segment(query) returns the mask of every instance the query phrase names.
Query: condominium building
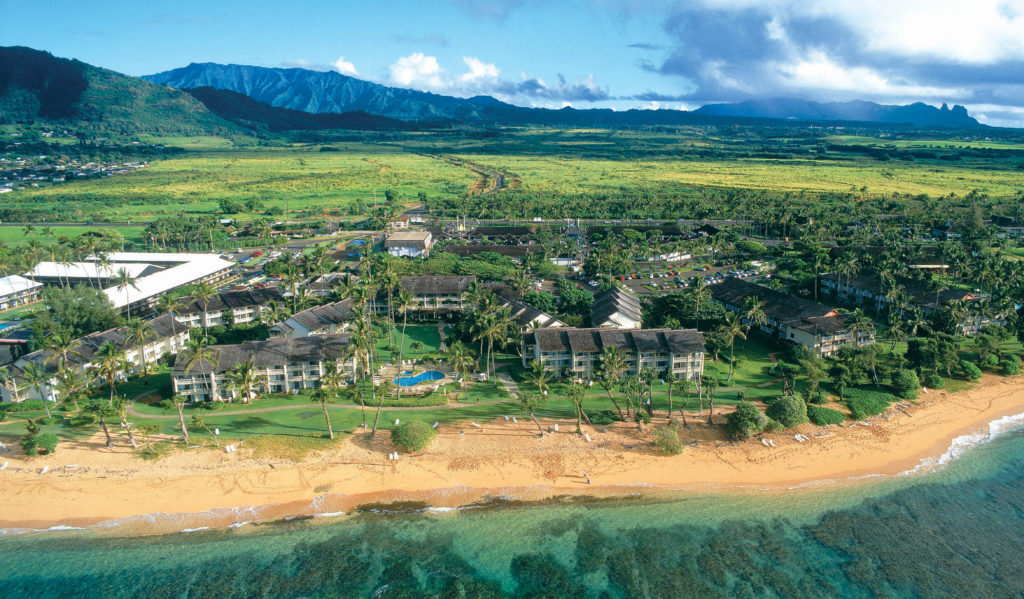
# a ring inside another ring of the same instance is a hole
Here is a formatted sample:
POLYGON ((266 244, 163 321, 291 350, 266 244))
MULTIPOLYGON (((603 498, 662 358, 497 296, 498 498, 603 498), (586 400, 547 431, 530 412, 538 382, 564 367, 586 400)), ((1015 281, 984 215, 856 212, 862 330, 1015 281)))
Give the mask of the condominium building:
POLYGON ((424 314, 442 314, 461 310, 467 305, 466 295, 471 284, 477 280, 475 276, 403 276, 400 280, 401 288, 410 293, 413 298, 412 312, 424 314))
POLYGON ((591 309, 591 322, 593 326, 598 327, 629 329, 639 329, 642 325, 642 309, 639 299, 633 294, 619 287, 614 287, 596 294, 591 309))
POLYGON ((183 306, 175 311, 176 319, 189 327, 212 326, 224 324, 241 324, 260 320, 260 316, 268 310, 268 305, 272 302, 283 302, 284 298, 280 290, 273 288, 248 289, 224 291, 204 301, 200 298, 192 296, 183 297, 178 301, 183 306))
POLYGON ((346 331, 355 316, 352 299, 345 300, 314 307, 297 313, 283 321, 275 324, 270 329, 272 334, 276 336, 295 338, 338 333, 346 331))
POLYGON ((622 353, 625 364, 624 375, 635 376, 645 368, 652 368, 663 377, 669 372, 680 378, 694 380, 703 373, 705 348, 702 334, 693 329, 682 330, 662 329, 625 329, 557 327, 537 330, 524 336, 523 367, 535 360, 543 364, 544 368, 557 374, 570 371, 574 377, 593 379, 600 375, 600 357, 606 348, 615 347, 622 353))
POLYGON ((231 384, 231 374, 244 362, 251 361, 260 377, 254 391, 258 393, 296 393, 304 389, 316 388, 330 367, 336 368, 348 378, 354 378, 356 365, 355 356, 345 357, 350 343, 350 334, 338 334, 297 338, 277 338, 234 345, 212 346, 214 357, 210 360, 191 361, 187 353, 178 357, 172 373, 174 393, 183 395, 189 401, 223 401, 238 398, 242 392, 231 384))
POLYGON ((761 331, 784 342, 803 345, 820 357, 830 356, 846 345, 861 346, 875 343, 875 332, 873 327, 860 331, 855 337, 851 327, 852 315, 842 313, 834 308, 766 287, 735 278, 730 278, 711 287, 712 299, 724 306, 726 310, 746 314, 748 298, 753 298, 760 302, 760 308, 765 314, 766 322, 759 327, 761 331))
POLYGON ((17 275, 12 275, 0 278, 0 310, 5 310, 38 301, 40 289, 44 286, 42 284, 17 275))

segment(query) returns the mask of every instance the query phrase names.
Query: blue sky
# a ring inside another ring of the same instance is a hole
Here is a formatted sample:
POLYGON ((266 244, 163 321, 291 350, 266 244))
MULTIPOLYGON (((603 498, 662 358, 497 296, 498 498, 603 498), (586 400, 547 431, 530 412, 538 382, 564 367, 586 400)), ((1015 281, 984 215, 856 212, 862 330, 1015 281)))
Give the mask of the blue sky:
POLYGON ((963 103, 979 119, 994 125, 1024 126, 1024 0, 834 0, 830 2, 725 0, 675 1, 608 0, 545 2, 530 0, 344 1, 181 1, 47 0, 32 2, 0 0, 0 45, 26 45, 132 75, 152 74, 196 61, 331 69, 385 84, 463 96, 486 94, 518 104, 539 106, 692 108, 711 102, 785 96, 821 100, 865 99, 888 103, 963 103))

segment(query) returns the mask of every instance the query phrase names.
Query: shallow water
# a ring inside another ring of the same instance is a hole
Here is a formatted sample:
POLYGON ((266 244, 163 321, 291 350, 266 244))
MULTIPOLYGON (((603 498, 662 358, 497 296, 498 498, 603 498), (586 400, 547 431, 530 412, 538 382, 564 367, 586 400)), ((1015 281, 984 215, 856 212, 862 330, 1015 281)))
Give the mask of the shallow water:
MULTIPOLYGON (((808 488, 786 492, 718 495, 684 493, 672 500, 626 499, 535 505, 498 504, 475 509, 374 512, 146 537, 119 537, 109 531, 56 531, 0 537, 0 596, 7 597, 567 597, 830 597, 1007 597, 1024 595, 1024 574, 1019 567, 1024 546, 1024 433, 1012 432, 965 451, 983 438, 961 439, 940 461, 946 462, 937 471, 840 487, 808 488)), ((994 426, 994 433, 1007 433, 1005 423, 994 426)))

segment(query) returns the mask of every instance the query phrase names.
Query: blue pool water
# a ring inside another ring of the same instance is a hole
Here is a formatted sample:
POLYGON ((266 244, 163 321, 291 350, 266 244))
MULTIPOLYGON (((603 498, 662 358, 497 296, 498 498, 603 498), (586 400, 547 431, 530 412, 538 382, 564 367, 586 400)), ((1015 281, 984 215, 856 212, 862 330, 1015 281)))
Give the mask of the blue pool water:
POLYGON ((415 386, 423 382, 439 380, 445 377, 444 373, 434 370, 425 371, 415 376, 405 376, 396 378, 391 382, 403 387, 415 386))
POLYGON ((11 327, 14 326, 12 323, 0 323, 0 331, 11 327))

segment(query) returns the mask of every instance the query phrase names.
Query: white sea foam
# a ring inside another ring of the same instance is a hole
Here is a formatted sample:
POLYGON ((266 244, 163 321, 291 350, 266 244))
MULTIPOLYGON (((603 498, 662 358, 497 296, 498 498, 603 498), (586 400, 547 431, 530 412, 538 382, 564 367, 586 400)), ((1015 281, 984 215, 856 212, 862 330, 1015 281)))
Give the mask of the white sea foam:
POLYGON ((318 518, 333 517, 343 515, 346 513, 343 511, 337 511, 334 512, 317 513, 313 515, 314 518, 318 518))
POLYGON ((201 531, 210 529, 210 527, 206 526, 200 526, 202 527, 189 528, 183 529, 178 532, 185 533, 189 533, 201 531))
POLYGON ((1024 427, 1024 413, 1006 416, 990 422, 986 430, 954 438, 946 452, 937 458, 933 457, 922 459, 920 464, 909 470, 905 471, 901 475, 909 475, 931 470, 945 465, 959 458, 971 449, 989 442, 999 437, 1024 427))

